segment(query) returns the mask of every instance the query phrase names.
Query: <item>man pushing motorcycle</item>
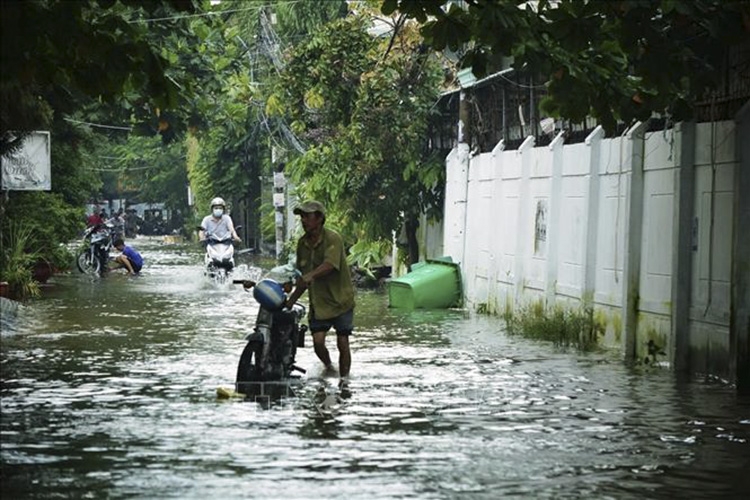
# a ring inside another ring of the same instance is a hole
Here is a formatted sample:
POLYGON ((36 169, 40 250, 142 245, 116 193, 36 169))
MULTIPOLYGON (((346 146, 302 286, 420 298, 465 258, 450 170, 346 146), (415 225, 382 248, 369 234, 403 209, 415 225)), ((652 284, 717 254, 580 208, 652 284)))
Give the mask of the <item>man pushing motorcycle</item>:
POLYGON ((334 371, 329 352, 325 344, 325 338, 329 329, 334 328, 337 336, 337 346, 339 353, 339 373, 342 379, 349 375, 351 363, 349 340, 353 327, 355 296, 342 238, 337 232, 324 227, 326 217, 324 204, 313 200, 302 203, 294 209, 294 214, 300 215, 305 234, 298 241, 296 253, 296 268, 302 272, 286 304, 289 309, 306 290, 310 290, 309 309, 309 327, 312 334, 315 353, 325 366, 328 372, 334 371))

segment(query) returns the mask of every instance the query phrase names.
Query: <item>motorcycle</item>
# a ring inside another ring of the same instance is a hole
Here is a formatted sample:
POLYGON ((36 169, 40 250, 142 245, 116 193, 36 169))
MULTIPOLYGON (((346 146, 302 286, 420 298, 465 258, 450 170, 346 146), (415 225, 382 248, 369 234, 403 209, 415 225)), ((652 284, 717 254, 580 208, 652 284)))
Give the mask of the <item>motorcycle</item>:
POLYGON ((89 274, 102 276, 108 269, 109 255, 112 248, 115 236, 115 226, 112 219, 108 219, 104 223, 91 226, 84 231, 83 242, 88 246, 79 253, 76 259, 76 263, 79 271, 85 274, 89 274))
MULTIPOLYGON (((199 226, 198 230, 206 232, 204 242, 206 251, 204 257, 204 263, 205 267, 204 274, 214 281, 218 284, 222 284, 226 283, 235 266, 234 253, 234 245, 231 237, 220 239, 199 226)), ((242 226, 237 226, 234 230, 239 230, 242 226)))
POLYGON ((304 347, 304 340, 307 326, 300 324, 306 313, 306 309, 303 305, 295 303, 291 309, 285 307, 286 295, 291 289, 291 279, 282 285, 276 280, 267 278, 257 283, 244 280, 232 280, 236 284, 242 284, 246 289, 253 287, 253 295, 261 306, 257 316, 253 331, 245 338, 247 342, 240 357, 237 370, 235 386, 236 392, 247 397, 263 395, 270 396, 288 392, 290 383, 301 377, 294 372, 306 373, 304 369, 295 364, 297 348, 304 347), (263 288, 272 290, 276 298, 270 301, 263 288))

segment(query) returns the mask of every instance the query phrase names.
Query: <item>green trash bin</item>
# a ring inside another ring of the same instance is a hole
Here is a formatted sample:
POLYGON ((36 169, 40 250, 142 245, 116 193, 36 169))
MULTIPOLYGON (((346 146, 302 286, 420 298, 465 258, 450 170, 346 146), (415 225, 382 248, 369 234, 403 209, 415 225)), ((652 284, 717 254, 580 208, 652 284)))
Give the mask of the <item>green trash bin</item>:
POLYGON ((462 291, 459 265, 455 263, 448 256, 438 259, 432 259, 412 265, 412 271, 405 275, 391 280, 389 284, 389 307, 411 309, 418 308, 432 309, 453 307, 461 305, 462 291))

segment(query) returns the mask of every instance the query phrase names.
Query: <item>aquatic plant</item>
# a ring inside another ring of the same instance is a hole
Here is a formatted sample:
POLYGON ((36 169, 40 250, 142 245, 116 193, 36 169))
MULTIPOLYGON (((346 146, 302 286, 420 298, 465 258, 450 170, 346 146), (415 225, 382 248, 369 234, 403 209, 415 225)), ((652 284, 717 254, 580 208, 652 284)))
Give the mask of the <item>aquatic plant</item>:
POLYGON ((558 304, 548 308, 543 301, 536 301, 514 309, 508 305, 503 312, 502 316, 506 323, 506 332, 511 335, 521 335, 528 338, 550 341, 561 347, 573 347, 587 352, 597 347, 599 338, 604 332, 604 326, 599 324, 595 319, 593 306, 585 300, 579 308, 567 308, 558 304))

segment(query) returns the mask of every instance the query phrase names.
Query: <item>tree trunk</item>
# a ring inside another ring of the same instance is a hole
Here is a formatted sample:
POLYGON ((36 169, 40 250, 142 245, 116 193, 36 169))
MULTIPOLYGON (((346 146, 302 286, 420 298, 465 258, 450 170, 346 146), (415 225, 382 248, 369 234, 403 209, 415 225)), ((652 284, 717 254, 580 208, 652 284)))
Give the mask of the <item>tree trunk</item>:
POLYGON ((419 226, 419 220, 414 217, 409 217, 405 222, 405 229, 407 241, 407 247, 409 259, 408 260, 408 268, 411 272, 411 265, 419 261, 419 243, 417 237, 417 230, 419 226))

